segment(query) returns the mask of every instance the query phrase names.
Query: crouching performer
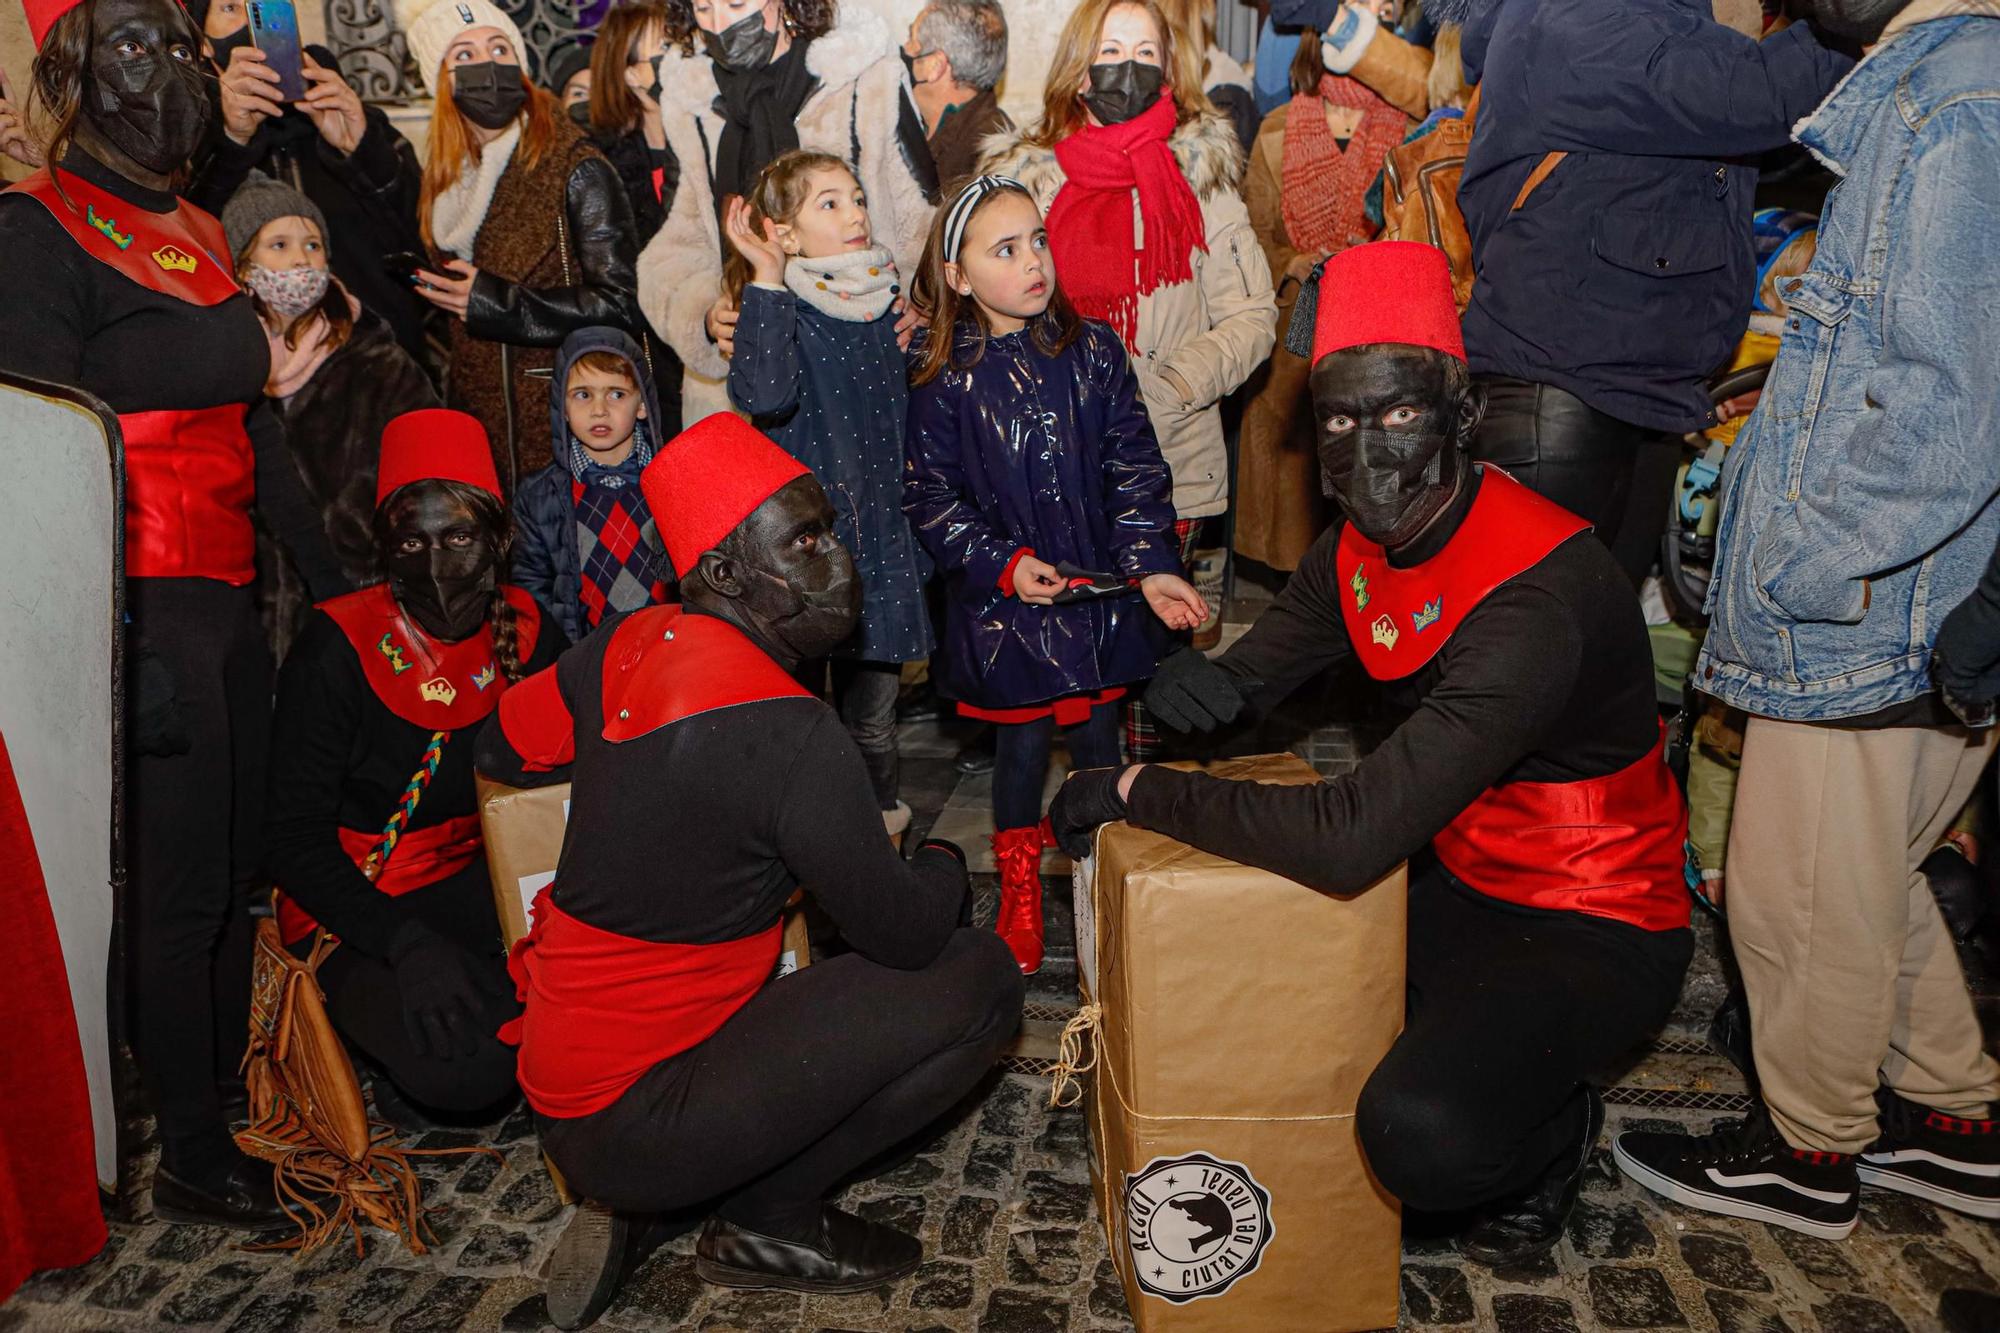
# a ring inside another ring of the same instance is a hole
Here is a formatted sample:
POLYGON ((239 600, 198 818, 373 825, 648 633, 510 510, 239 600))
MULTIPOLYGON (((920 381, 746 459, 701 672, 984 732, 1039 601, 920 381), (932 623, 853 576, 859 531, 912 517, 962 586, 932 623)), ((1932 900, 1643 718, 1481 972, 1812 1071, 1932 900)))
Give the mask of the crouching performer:
POLYGON ((568 832, 554 884, 542 892, 513 965, 526 1010, 518 1026, 519 1076, 549 1156, 591 1206, 579 1211, 550 1263, 550 1316, 563 1328, 586 1324, 610 1301, 644 1215, 714 1202, 697 1247, 697 1272, 716 1284, 833 1293, 863 1290, 912 1272, 922 1259, 918 1238, 829 1206, 827 1198, 850 1175, 921 1134, 984 1075, 1018 1027, 1024 983, 1008 949, 992 932, 969 928, 964 857, 952 844, 926 841, 906 863, 887 840, 865 763, 835 713, 792 677, 852 633, 861 598, 851 555, 833 538, 835 511, 809 471, 736 416, 714 415, 672 440, 642 474, 643 491, 681 585, 684 605, 646 608, 612 620, 507 696, 480 741, 481 770, 520 785, 565 768, 573 783, 568 832), (784 903, 803 884, 854 949, 772 982, 784 903))
POLYGON ((508 981, 475 802, 473 775, 477 730, 515 679, 554 661, 567 641, 527 594, 498 582, 507 552, 508 523, 485 430, 461 412, 427 408, 391 419, 383 433, 373 524, 376 563, 385 581, 321 604, 302 630, 281 673, 273 726, 266 836, 283 939, 304 953, 319 926, 341 939, 317 970, 333 1024, 373 1077, 377 1110, 404 1120, 402 1100, 433 1112, 471 1114, 515 1097, 514 1052, 494 1035, 519 1010, 508 981))
POLYGON ((1356 1129, 1380 1183, 1416 1210, 1475 1213, 1458 1246, 1470 1258, 1499 1266, 1534 1256, 1559 1240, 1604 1113, 1588 1076, 1604 1070, 1668 1015, 1693 948, 1681 865, 1684 813, 1662 754, 1647 637, 1629 581, 1582 521, 1464 453, 1483 408, 1468 375, 1443 252, 1419 243, 1389 242, 1350 248, 1327 263, 1319 292, 1310 383, 1324 487, 1346 518, 1318 540, 1272 608, 1216 663, 1190 650, 1166 661, 1145 700, 1169 726, 1206 730, 1275 703, 1326 667, 1356 659, 1408 716, 1353 773, 1304 789, 1225 781, 1148 765, 1073 774, 1051 808, 1053 830, 1076 852, 1096 824, 1120 818, 1329 893, 1354 893, 1407 858, 1410 867, 1407 1026, 1360 1094, 1356 1129))

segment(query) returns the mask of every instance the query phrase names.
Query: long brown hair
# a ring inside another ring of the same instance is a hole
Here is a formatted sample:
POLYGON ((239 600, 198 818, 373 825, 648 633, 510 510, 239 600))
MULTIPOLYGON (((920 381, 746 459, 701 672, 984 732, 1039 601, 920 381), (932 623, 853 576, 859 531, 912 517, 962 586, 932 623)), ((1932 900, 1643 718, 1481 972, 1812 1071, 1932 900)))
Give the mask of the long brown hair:
POLYGON ((1046 77, 1042 120, 1025 137, 1025 141, 1049 149, 1088 124, 1085 109, 1077 90, 1086 80, 1099 42, 1105 17, 1115 8, 1130 4, 1149 14, 1162 36, 1164 78, 1176 105, 1176 125, 1183 125, 1213 108, 1203 89, 1204 49, 1183 38, 1155 0, 1083 0, 1067 21, 1058 40, 1046 77))
POLYGON ((625 71, 633 56, 633 48, 648 26, 658 22, 664 30, 666 15, 660 0, 629 0, 610 9, 598 27, 590 63, 592 79, 589 101, 589 126, 594 135, 606 138, 620 135, 638 126, 645 108, 625 79, 625 71))
MULTIPOLYGON (((949 200, 934 215, 910 294, 912 304, 929 322, 928 334, 909 377, 912 385, 928 384, 947 368, 968 369, 983 357, 986 338, 992 334, 989 318, 971 295, 962 295, 945 275, 944 234, 951 208, 949 200), (954 355, 960 329, 977 336, 964 357, 954 355)), ((1052 265, 1049 274, 1051 297, 1045 312, 1028 323, 1028 330, 1037 349, 1054 356, 1069 347, 1082 332, 1082 319, 1064 293, 1052 265)), ((1023 187, 1010 183, 991 190, 975 204, 964 220, 962 239, 978 216, 1001 194, 1014 193, 1033 201, 1033 196, 1023 187)))
MULTIPOLYGON (((781 0, 781 22, 795 42, 808 41, 824 36, 835 27, 838 16, 837 0, 781 0)), ((692 0, 663 0, 667 37, 685 51, 694 52, 699 30, 694 18, 692 0)))
MULTIPOLYGON (((814 150, 792 149, 772 160, 759 174, 746 199, 750 207, 749 224, 761 236, 766 222, 791 225, 807 202, 805 191, 811 172, 824 169, 840 169, 859 181, 855 168, 842 157, 814 150)), ((740 306, 742 291, 754 274, 751 266, 724 237, 726 251, 721 290, 731 306, 740 306)))
MULTIPOLYGON (((418 205, 421 236, 427 247, 436 244, 430 227, 434 200, 455 184, 468 162, 479 157, 472 135, 450 96, 449 69, 441 64, 439 94, 435 97, 418 205)), ((522 115, 524 127, 514 157, 524 171, 532 171, 556 141, 558 108, 553 95, 530 82, 524 65, 519 72, 528 94, 522 115)))
MULTIPOLYGON (((388 544, 388 517, 395 500, 411 486, 436 486, 469 510, 494 539, 497 569, 505 572, 514 535, 509 507, 491 492, 481 487, 443 478, 423 478, 405 484, 384 497, 374 511, 371 526, 377 553, 388 544)), ((496 582, 488 613, 492 629, 495 660, 507 682, 516 684, 523 676, 515 607, 504 597, 504 582, 496 582)), ((386 580, 386 571, 381 570, 377 556, 378 581, 386 580)))
POLYGON ((1316 29, 1309 27, 1301 30, 1298 49, 1288 71, 1290 88, 1294 95, 1318 96, 1321 78, 1325 74, 1319 33, 1316 29))

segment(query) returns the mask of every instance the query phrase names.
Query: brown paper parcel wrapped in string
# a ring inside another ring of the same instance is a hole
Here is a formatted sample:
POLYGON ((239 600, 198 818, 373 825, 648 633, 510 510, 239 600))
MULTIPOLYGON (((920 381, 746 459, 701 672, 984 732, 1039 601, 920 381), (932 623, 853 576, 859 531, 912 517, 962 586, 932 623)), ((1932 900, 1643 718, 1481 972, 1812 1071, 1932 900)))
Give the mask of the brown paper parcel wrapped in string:
MULTIPOLYGON (((1361 1087, 1401 1029, 1404 1003, 1406 883, 1402 867, 1351 899, 1326 895, 1123 823, 1100 830, 1093 859, 1078 870, 1078 949, 1086 1015, 1097 1006, 1096 1065, 1087 1083, 1093 1188, 1129 1306, 1141 1333, 1339 1332, 1395 1326, 1398 1316, 1400 1221, 1398 1204, 1374 1179, 1361 1155, 1352 1117, 1361 1087)), ((1215 776, 1291 784, 1317 782, 1313 769, 1293 755, 1218 761, 1202 768, 1215 776)))
MULTIPOLYGON (((543 886, 553 882, 560 858, 568 817, 572 785, 566 782, 537 788, 516 788, 478 775, 475 789, 497 913, 508 949, 530 928, 533 901, 543 886)), ((795 900, 785 915, 780 957, 775 974, 781 976, 809 963, 806 922, 795 900)))

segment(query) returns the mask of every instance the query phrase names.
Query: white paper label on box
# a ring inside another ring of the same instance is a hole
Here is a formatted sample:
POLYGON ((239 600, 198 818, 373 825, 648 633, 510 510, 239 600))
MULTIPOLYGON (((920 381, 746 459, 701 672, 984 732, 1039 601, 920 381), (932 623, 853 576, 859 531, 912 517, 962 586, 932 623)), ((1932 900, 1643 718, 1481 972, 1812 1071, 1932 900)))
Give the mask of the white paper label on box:
POLYGON ((1242 1164, 1218 1159, 1203 1152, 1155 1160, 1125 1178, 1126 1237, 1135 1276, 1142 1291, 1176 1304, 1220 1296, 1256 1269, 1274 1233, 1271 1196, 1242 1164))
POLYGON ((798 971, 797 958, 796 952, 792 950, 784 950, 779 956, 770 980, 777 980, 798 971))
POLYGON ((1095 862, 1093 837, 1093 855, 1073 863, 1072 875, 1075 952, 1083 988, 1093 1001, 1101 1002, 1101 995, 1097 988, 1097 958, 1094 902, 1095 862))
POLYGON ((537 895, 542 888, 552 883, 556 872, 552 870, 518 878, 517 885, 523 920, 531 931, 534 923, 534 903, 537 895))

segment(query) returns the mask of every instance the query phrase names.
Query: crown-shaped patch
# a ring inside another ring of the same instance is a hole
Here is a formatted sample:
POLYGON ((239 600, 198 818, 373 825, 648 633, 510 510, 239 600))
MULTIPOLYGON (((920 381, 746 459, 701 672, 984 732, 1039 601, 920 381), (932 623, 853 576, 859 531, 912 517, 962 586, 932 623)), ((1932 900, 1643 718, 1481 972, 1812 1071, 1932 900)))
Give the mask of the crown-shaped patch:
POLYGON ((152 253, 152 258, 162 269, 170 272, 191 273, 195 272, 198 266, 198 258, 169 243, 152 253))

